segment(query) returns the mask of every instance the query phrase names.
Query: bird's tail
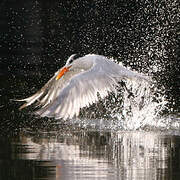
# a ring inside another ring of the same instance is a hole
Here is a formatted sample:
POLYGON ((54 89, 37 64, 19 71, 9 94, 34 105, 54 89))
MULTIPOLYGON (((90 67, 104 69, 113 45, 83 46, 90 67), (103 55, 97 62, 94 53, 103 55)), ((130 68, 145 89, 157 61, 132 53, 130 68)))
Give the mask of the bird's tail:
POLYGON ((151 83, 153 82, 151 77, 144 74, 139 73, 125 68, 126 67, 121 66, 119 73, 119 77, 123 79, 123 78, 125 79, 129 79, 133 81, 133 80, 136 81, 142 81, 146 82, 151 83))
POLYGON ((133 80, 144 81, 150 83, 152 83, 152 78, 149 76, 147 76, 143 74, 137 72, 131 71, 131 73, 126 77, 133 80))

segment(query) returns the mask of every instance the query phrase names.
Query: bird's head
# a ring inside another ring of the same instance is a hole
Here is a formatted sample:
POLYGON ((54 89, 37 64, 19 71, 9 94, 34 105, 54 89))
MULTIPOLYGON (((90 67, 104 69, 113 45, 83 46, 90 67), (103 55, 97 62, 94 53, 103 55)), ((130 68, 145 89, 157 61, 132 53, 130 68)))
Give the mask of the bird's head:
POLYGON ((60 70, 57 76, 56 75, 56 80, 60 79, 65 73, 69 71, 72 66, 72 64, 75 59, 76 54, 72 54, 68 59, 64 67, 60 69, 60 70))
POLYGON ((65 65, 66 66, 68 66, 72 64, 75 59, 75 56, 76 58, 77 54, 72 54, 68 59, 65 65))

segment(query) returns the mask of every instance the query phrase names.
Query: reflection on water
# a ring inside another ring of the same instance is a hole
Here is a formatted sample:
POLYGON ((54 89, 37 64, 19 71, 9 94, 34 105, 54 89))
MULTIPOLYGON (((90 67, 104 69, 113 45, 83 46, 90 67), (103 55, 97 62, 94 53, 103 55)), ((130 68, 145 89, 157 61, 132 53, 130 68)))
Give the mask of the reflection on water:
POLYGON ((124 179, 130 180, 135 179, 145 179, 149 180, 156 179, 177 179, 174 177, 180 177, 179 166, 179 152, 180 141, 179 137, 173 136, 175 137, 149 132, 125 132, 121 131, 117 132, 104 132, 75 129, 68 127, 65 129, 60 129, 57 131, 45 133, 22 131, 20 137, 3 141, 1 140, 2 147, 0 151, 0 179, 72 179, 124 179))

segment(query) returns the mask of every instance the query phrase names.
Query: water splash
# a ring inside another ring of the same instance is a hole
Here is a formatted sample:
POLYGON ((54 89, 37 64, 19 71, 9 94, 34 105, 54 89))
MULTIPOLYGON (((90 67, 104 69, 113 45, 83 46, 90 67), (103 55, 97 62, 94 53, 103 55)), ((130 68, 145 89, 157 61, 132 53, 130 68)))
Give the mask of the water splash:
MULTIPOLYGON (((98 103, 91 107, 83 110, 80 119, 72 120, 74 124, 79 124, 77 125, 85 128, 90 127, 103 130, 129 130, 146 129, 150 129, 154 128, 158 129, 163 128, 169 129, 172 127, 172 123, 170 123, 172 118, 163 116, 163 112, 168 108, 166 106, 167 102, 165 96, 163 92, 163 88, 159 89, 155 83, 150 83, 146 81, 142 81, 136 80, 125 80, 126 88, 124 88, 121 86, 118 87, 118 94, 116 95, 112 94, 108 97, 102 100, 98 103)), ((177 124, 173 127, 179 127, 180 124, 176 120, 177 124)))
POLYGON ((158 92, 155 86, 155 85, 150 84, 147 82, 143 82, 133 81, 127 80, 127 89, 129 89, 133 95, 133 96, 129 97, 129 92, 125 91, 123 95, 123 104, 121 113, 117 113, 113 115, 116 117, 120 123, 121 127, 124 129, 129 130, 133 130, 147 126, 158 126, 159 121, 157 120, 160 116, 163 110, 165 109, 167 101, 166 101, 164 96, 159 93, 158 92))

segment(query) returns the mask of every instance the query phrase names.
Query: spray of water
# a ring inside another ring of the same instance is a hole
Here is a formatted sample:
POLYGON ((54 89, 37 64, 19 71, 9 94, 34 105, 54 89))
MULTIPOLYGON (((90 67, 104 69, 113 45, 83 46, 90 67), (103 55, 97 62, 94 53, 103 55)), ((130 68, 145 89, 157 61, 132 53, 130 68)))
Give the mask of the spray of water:
POLYGON ((129 96, 129 92, 124 90, 123 97, 122 111, 119 113, 114 114, 114 116, 118 119, 119 123, 120 126, 124 129, 128 130, 132 130, 145 127, 146 126, 155 126, 157 127, 159 122, 158 118, 159 118, 161 113, 165 108, 167 103, 164 96, 161 95, 156 92, 157 89, 153 85, 148 83, 149 82, 143 82, 133 81, 127 80, 126 85, 133 95, 134 96, 129 96))
MULTIPOLYGON (((146 81, 140 81, 136 80, 126 80, 124 83, 126 84, 126 88, 124 88, 120 85, 118 88, 118 95, 111 94, 106 99, 100 100, 100 102, 89 108, 82 111, 81 126, 82 124, 86 127, 90 126, 93 127, 97 127, 103 129, 110 129, 133 130, 148 128, 159 128, 166 127, 166 130, 170 124, 168 119, 163 117, 162 115, 166 108, 167 101, 163 93, 163 87, 160 91, 156 85, 156 83, 150 83, 146 81)), ((80 124, 79 119, 73 122, 77 122, 77 124, 80 124)))

